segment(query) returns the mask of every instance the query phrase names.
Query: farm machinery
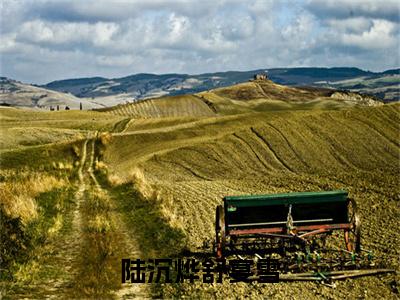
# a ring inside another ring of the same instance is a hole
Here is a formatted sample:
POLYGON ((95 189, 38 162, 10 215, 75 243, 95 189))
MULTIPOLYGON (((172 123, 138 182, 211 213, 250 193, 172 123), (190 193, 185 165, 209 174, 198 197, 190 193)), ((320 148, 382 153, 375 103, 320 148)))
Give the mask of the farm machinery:
POLYGON ((279 262, 280 280, 313 280, 325 282, 330 280, 375 274, 396 272, 392 269, 378 268, 371 252, 361 248, 361 222, 354 199, 349 198, 347 191, 336 191, 312 192, 259 195, 237 196, 225 196, 222 205, 217 206, 215 226, 216 236, 214 248, 217 259, 233 257, 241 259, 251 256, 257 259, 273 258, 279 262))

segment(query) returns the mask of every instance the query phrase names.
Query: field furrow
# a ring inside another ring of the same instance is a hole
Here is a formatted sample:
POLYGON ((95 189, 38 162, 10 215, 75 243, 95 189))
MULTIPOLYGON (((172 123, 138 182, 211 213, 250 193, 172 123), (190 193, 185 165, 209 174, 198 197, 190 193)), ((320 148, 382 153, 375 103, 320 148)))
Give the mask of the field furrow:
POLYGON ((286 168, 285 169, 291 172, 293 172, 292 168, 282 159, 277 155, 277 153, 268 141, 253 127, 250 128, 250 129, 255 136, 263 143, 265 144, 266 148, 272 155, 276 161, 277 161, 282 165, 286 168))

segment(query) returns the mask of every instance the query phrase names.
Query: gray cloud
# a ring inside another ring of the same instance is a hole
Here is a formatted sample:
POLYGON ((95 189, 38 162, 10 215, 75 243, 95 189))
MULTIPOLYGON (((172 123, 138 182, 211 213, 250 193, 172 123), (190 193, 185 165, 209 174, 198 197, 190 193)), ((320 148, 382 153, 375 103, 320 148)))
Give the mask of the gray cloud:
POLYGON ((364 17, 378 19, 385 19, 394 22, 400 22, 400 4, 398 0, 386 0, 384 1, 370 0, 311 0, 307 2, 306 8, 316 16, 322 19, 329 19, 334 18, 339 19, 343 19, 360 17, 364 17))
POLYGON ((230 70, 244 70, 268 67, 301 66, 353 66, 375 70, 399 67, 399 22, 394 19, 395 2, 388 1, 388 8, 375 5, 370 1, 352 1, 336 0, 338 8, 329 1, 313 1, 303 2, 258 0, 249 2, 224 0, 214 1, 162 0, 151 1, 61 0, 57 1, 41 0, 2 0, 2 9, 0 45, 1 75, 36 83, 71 77, 94 76, 117 77, 139 72, 169 73, 173 72, 194 73, 230 70), (357 8, 357 14, 347 12, 357 8))
POLYGON ((89 22, 95 22, 102 21, 106 22, 126 20, 140 16, 144 13, 165 12, 174 12, 191 16, 205 15, 216 11, 220 8, 234 3, 239 1, 213 0, 195 1, 183 0, 154 0, 150 1, 136 0, 87 0, 83 1, 79 0, 60 0, 56 1, 48 0, 36 0, 32 12, 36 17, 53 21, 65 21, 78 22, 82 21, 89 22))

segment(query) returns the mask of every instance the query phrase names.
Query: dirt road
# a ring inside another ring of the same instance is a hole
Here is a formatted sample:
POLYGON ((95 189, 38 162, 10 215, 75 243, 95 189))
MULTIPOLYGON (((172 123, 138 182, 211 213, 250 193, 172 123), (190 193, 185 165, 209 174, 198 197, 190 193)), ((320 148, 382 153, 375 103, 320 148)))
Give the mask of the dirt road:
POLYGON ((44 253, 34 258, 29 262, 31 275, 29 282, 17 281, 6 290, 4 296, 14 299, 61 298, 69 299, 74 298, 80 299, 88 298, 144 299, 149 298, 149 290, 145 285, 121 284, 121 258, 140 258, 141 254, 134 238, 135 233, 124 224, 121 212, 113 197, 109 193, 106 187, 102 187, 94 172, 96 159, 96 132, 83 141, 80 152, 80 159, 77 171, 77 178, 75 192, 70 200, 74 204, 64 219, 63 229, 53 239, 49 239, 40 249, 35 249, 35 253, 44 253))

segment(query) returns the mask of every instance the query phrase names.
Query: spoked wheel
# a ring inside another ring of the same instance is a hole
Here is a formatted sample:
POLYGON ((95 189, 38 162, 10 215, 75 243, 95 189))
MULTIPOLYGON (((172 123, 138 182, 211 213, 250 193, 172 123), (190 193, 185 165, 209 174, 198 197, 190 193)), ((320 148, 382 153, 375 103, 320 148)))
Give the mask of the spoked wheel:
POLYGON ((216 219, 215 223, 216 235, 216 257, 218 258, 222 258, 224 254, 226 241, 225 228, 224 211, 222 206, 220 204, 216 209, 216 219))
POLYGON ((350 229, 345 231, 344 236, 347 250, 351 252, 354 252, 359 253, 361 250, 361 221, 358 214, 357 210, 357 206, 355 200, 351 198, 348 204, 348 219, 351 226, 350 229))

